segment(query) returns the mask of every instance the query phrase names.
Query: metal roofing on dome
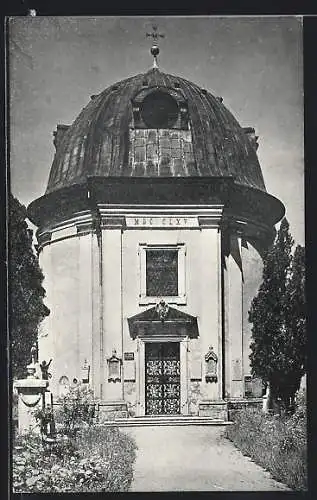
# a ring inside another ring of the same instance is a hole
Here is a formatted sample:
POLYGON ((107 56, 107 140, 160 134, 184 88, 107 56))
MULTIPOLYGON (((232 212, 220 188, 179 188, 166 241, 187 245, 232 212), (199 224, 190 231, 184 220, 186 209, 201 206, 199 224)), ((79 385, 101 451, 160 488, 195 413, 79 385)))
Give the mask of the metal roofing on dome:
MULTIPOLYGON (((194 160, 194 165, 190 172, 183 172, 183 177, 228 177, 232 176, 238 184, 266 191, 262 174, 255 148, 242 127, 219 99, 196 85, 182 78, 166 74, 155 68, 144 74, 139 74, 114 84, 93 98, 73 123, 64 133, 56 152, 49 178, 46 194, 67 187, 85 182, 87 178, 92 176, 111 177, 122 176, 127 177, 137 175, 129 162, 129 127, 133 126, 133 114, 131 100, 137 92, 144 87, 145 80, 148 87, 156 86, 176 89, 183 94, 188 106, 194 160)), ((149 176, 145 170, 143 176, 149 176)), ((172 171, 168 175, 173 176, 172 171)))

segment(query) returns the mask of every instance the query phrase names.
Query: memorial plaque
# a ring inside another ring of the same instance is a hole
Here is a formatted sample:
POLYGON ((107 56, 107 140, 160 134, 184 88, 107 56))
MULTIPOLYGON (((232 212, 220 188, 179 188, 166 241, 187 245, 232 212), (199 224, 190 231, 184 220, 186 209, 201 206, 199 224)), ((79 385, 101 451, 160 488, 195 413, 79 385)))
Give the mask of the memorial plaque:
POLYGON ((233 375, 232 380, 234 380, 238 381, 242 380, 242 363, 240 358, 237 358, 233 360, 232 368, 233 370, 233 375))
POLYGON ((126 361, 130 361, 134 360, 134 352, 125 352, 124 355, 124 360, 126 361))
POLYGON ((136 372, 135 361, 131 360, 126 361, 125 359, 124 368, 124 381, 126 382, 131 381, 129 382, 134 382, 136 379, 136 372))
POLYGON ((202 365, 201 358, 199 357, 197 358, 193 357, 190 361, 190 377, 191 381, 201 381, 202 379, 202 365))

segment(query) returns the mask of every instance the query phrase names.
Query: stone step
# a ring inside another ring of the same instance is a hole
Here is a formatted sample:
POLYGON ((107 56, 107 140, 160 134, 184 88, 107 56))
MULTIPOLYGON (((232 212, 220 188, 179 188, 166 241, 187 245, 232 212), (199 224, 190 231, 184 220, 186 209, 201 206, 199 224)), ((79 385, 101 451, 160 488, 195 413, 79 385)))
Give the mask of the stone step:
POLYGON ((230 425, 233 423, 222 419, 211 418, 195 416, 156 416, 154 417, 136 417, 124 418, 106 421, 103 422, 104 425, 114 425, 120 427, 133 427, 156 426, 170 426, 193 425, 230 425))

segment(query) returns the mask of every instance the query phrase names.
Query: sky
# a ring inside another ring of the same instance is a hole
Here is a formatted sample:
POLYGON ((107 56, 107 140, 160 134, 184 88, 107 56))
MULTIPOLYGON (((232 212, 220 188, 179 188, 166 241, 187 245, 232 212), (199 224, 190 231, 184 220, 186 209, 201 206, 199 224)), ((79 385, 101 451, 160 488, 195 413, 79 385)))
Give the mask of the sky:
POLYGON ((304 150, 302 44, 302 17, 161 17, 14 17, 10 19, 9 40, 10 131, 10 176, 12 193, 25 205, 44 194, 54 154, 53 133, 58 123, 71 124, 88 102, 92 94, 97 94, 115 82, 146 71, 152 66, 152 58, 149 52, 151 41, 145 34, 151 30, 154 21, 165 36, 160 42, 159 66, 162 71, 183 77, 210 91, 214 95, 223 97, 223 103, 234 115, 242 126, 254 127, 259 138, 258 154, 267 190, 284 203, 292 234, 296 243, 304 244, 304 150))

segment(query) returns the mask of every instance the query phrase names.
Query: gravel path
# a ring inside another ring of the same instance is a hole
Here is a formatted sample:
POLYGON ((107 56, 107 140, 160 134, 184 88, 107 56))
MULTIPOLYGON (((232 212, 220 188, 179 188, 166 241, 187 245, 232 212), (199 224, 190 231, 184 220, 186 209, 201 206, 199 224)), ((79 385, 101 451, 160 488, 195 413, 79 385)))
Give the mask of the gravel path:
POLYGON ((216 426, 164 426, 160 427, 137 427, 121 429, 135 437, 138 446, 137 459, 135 464, 134 477, 131 490, 136 492, 149 491, 155 492, 168 491, 268 491, 290 490, 287 486, 274 480, 268 472, 254 463, 235 448, 233 444, 224 437, 225 428, 216 426))

